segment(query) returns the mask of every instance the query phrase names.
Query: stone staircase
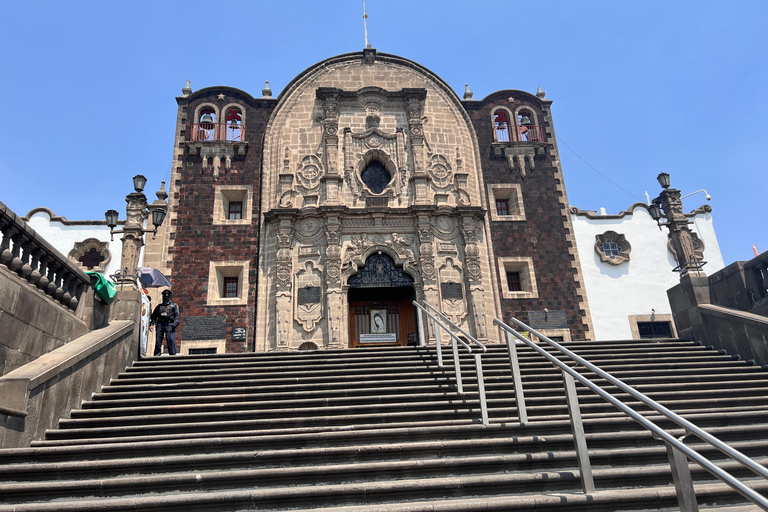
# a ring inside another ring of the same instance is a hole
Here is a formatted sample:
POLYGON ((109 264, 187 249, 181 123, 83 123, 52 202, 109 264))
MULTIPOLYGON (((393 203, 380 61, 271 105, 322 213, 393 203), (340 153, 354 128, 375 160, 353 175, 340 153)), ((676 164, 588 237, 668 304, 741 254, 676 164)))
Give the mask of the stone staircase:
MULTIPOLYGON (((518 426, 506 345, 492 345, 483 358, 491 426, 481 425, 472 360, 463 360, 466 396, 456 395, 450 352, 444 369, 437 368, 435 348, 394 348, 292 353, 210 355, 144 359, 128 369, 30 448, 0 450, 0 511, 214 511, 259 510, 428 512, 451 511, 678 510, 664 444, 580 385, 579 396, 597 493, 582 494, 560 372, 527 347, 518 346, 530 423, 518 426)), ((764 464, 768 463, 768 371, 694 343, 668 341, 568 342, 570 349, 764 464)), ((701 511, 740 512, 757 509, 696 465, 691 465, 701 511)), ((688 444, 765 494, 768 482, 723 459, 715 449, 688 437, 688 444)), ((620 398, 680 437, 685 432, 609 386, 620 398)))

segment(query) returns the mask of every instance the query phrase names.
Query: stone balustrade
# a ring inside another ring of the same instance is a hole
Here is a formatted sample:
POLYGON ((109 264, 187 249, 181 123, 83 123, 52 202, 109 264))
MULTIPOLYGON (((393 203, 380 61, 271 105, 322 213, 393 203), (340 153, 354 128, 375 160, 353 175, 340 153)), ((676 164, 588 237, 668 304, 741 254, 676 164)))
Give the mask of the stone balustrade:
POLYGON ((0 201, 0 265, 6 267, 70 310, 75 311, 83 293, 89 285, 91 278, 38 234, 31 227, 0 201))
POLYGON ((768 298, 768 250, 744 264, 746 285, 750 293, 753 304, 768 298))

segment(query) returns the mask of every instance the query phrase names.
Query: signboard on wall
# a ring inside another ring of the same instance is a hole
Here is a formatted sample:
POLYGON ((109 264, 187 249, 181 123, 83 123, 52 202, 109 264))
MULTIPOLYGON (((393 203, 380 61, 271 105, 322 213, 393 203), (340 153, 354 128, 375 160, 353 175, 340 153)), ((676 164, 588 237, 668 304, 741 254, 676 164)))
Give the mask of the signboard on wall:
POLYGON ((379 334, 360 334, 360 343, 393 343, 397 342, 396 333, 383 333, 379 334))

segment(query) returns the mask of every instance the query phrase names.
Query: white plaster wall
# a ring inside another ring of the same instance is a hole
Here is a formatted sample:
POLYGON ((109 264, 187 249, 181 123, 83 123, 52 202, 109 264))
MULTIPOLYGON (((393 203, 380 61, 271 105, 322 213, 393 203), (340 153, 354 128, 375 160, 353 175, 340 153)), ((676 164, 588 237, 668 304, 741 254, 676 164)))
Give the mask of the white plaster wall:
MULTIPOLYGON (((99 225, 95 221, 91 224, 68 225, 60 221, 52 221, 50 215, 44 211, 38 211, 31 216, 26 223, 66 257, 73 248, 76 242, 82 242, 90 237, 109 244, 108 249, 111 255, 111 259, 106 268, 105 275, 111 275, 117 272, 120 266, 122 244, 120 240, 121 234, 115 234, 115 241, 110 242, 109 226, 99 225)), ((144 247, 142 247, 139 258, 139 265, 143 263, 144 247)))
MULTIPOLYGON (((650 315, 653 308, 657 314, 671 314, 666 291, 679 282, 679 274, 671 271, 677 265, 672 254, 667 248, 667 228, 660 230, 643 206, 634 205, 621 219, 615 215, 592 219, 582 214, 571 214, 596 340, 632 339, 629 315, 650 315), (609 230, 624 234, 631 247, 630 260, 618 265, 603 263, 594 248, 595 236, 609 230)), ((692 219, 691 229, 697 232, 705 245, 704 259, 707 263, 703 270, 709 275, 723 268, 724 264, 713 226, 711 213, 699 213, 692 219)))

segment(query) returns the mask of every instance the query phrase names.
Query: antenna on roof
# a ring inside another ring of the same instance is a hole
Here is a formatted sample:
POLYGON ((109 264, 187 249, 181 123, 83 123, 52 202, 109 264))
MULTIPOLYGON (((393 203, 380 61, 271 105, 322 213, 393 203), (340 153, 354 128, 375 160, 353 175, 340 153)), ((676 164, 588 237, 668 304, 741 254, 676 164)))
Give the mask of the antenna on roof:
POLYGON ((363 0, 363 8, 364 12, 363 16, 364 24, 365 44, 365 48, 370 48, 370 46, 368 43, 367 22, 367 18, 368 18, 365 7, 365 0, 363 0))

